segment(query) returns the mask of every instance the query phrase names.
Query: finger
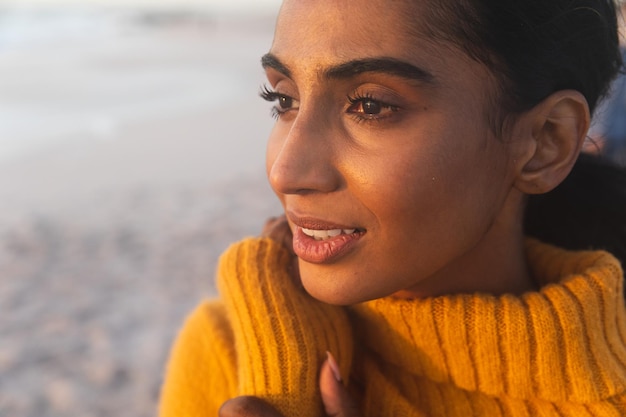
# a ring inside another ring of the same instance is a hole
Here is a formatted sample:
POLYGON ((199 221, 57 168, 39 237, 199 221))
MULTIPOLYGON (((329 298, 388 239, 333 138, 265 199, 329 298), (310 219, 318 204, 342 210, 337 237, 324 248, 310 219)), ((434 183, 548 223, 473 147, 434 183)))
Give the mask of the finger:
POLYGON ((353 401, 342 382, 338 366, 333 356, 328 352, 328 357, 321 367, 320 376, 320 388, 323 402, 327 415, 331 417, 358 417, 360 414, 355 402, 353 401))
POLYGON ((220 417, 284 417, 275 408, 260 398, 251 396, 240 396, 227 401, 220 408, 218 415, 220 417))

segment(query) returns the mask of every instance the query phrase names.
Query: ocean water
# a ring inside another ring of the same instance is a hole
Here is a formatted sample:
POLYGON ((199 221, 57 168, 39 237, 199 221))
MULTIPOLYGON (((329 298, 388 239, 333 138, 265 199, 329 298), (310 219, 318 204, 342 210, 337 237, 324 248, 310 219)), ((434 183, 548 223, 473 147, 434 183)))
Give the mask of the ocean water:
POLYGON ((224 29, 239 21, 248 22, 268 17, 277 11, 279 2, 273 0, 209 2, 202 8, 165 6, 158 1, 150 7, 118 7, 97 5, 61 6, 11 6, 6 3, 0 6, 0 162, 15 158, 69 141, 115 140, 117 133, 124 125, 146 123, 161 116, 223 106, 250 94, 249 75, 242 66, 243 60, 258 53, 246 44, 245 37, 255 35, 242 32, 234 41, 224 42, 234 37, 224 29))

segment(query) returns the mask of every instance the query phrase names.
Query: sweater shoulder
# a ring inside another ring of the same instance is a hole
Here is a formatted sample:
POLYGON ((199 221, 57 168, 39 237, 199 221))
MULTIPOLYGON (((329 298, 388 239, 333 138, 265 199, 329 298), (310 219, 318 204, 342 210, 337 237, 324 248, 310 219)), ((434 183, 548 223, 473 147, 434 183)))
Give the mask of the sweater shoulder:
POLYGON ((179 416, 197 416, 216 415, 222 403, 232 397, 236 391, 236 373, 233 334, 225 306, 220 300, 202 302, 187 318, 174 343, 170 355, 161 392, 159 411, 160 417, 179 416))

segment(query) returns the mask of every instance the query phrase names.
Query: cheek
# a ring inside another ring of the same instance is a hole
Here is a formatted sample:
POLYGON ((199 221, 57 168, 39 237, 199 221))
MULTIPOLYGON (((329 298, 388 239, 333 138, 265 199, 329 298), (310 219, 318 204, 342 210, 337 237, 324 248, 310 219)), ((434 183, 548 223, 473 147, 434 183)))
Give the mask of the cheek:
POLYGON ((396 245, 406 238, 411 239, 417 231, 423 229, 422 222, 433 214, 438 212, 432 203, 436 199, 434 195, 437 190, 436 185, 431 178, 439 175, 438 170, 432 165, 432 161, 424 161, 419 157, 420 153, 414 150, 399 152, 382 154, 365 164, 361 163, 351 163, 352 169, 348 177, 352 180, 349 186, 355 196, 370 214, 372 221, 368 223, 368 227, 381 245, 385 248, 390 248, 395 251, 396 245))
POLYGON ((274 126, 271 132, 267 141, 266 150, 266 159, 265 157, 266 173, 269 180, 270 178, 270 184, 273 187, 271 179, 271 173, 272 169, 276 163, 284 143, 284 139, 289 132, 277 122, 274 126))
POLYGON ((367 164, 350 164, 361 168, 352 170, 351 178, 357 178, 361 201, 376 218, 376 223, 385 237, 393 241, 406 238, 414 242, 420 241, 439 240, 438 232, 468 227, 467 219, 480 214, 480 208, 494 196, 481 195, 485 189, 490 189, 488 174, 489 167, 485 165, 486 158, 477 143, 480 138, 457 135, 443 135, 440 131, 438 135, 421 135, 412 141, 407 141, 393 152, 380 152, 375 159, 370 159, 367 164), (472 147, 466 141, 475 141, 472 147))
POLYGON ((279 148, 279 142, 277 139, 276 131, 276 127, 274 127, 267 141, 266 148, 266 160, 265 158, 266 166, 266 174, 269 176, 270 171, 278 154, 279 148))
POLYGON ((283 136, 281 135, 277 126, 275 126, 272 131, 268 139, 266 146, 265 164, 267 180, 272 190, 282 204, 284 209, 285 203, 285 196, 280 192, 280 188, 277 184, 275 175, 277 171, 275 169, 273 177, 272 171, 278 161, 279 156, 283 145, 283 136))
POLYGON ((369 201, 376 210, 393 211, 395 207, 399 214, 409 207, 424 200, 424 197, 433 192, 433 186, 436 179, 441 179, 442 169, 439 159, 434 154, 433 149, 429 149, 425 146, 415 145, 420 139, 416 139, 410 146, 388 146, 369 153, 371 157, 364 161, 360 160, 350 161, 344 170, 350 170, 349 176, 358 187, 363 195, 364 200, 369 201))

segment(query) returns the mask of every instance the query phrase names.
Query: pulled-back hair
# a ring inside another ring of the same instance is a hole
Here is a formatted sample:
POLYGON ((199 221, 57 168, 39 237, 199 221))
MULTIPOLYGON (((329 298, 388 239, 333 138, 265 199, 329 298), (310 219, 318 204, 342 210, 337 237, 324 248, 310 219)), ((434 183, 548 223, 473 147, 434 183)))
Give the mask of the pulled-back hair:
MULTIPOLYGON (((615 3, 611 0, 434 0, 428 10, 427 35, 454 44, 463 50, 472 58, 488 66, 499 83, 496 116, 500 129, 506 116, 520 113, 533 107, 554 92, 572 88, 583 94, 592 113, 622 66, 615 3)), ((529 196, 524 227, 527 234, 566 248, 575 249, 604 249, 610 251, 626 265, 626 171, 596 157, 582 155, 577 162, 571 175, 556 189, 546 194, 529 196)))
POLYGON ((592 112, 621 66, 615 3, 610 0, 435 0, 429 8, 427 21, 432 22, 427 27, 428 35, 457 45, 470 56, 491 68, 501 87, 499 103, 505 114, 521 112, 530 109, 554 92, 565 89, 575 89, 584 95, 592 112))
POLYGON ((526 211, 525 227, 527 234, 562 247, 573 249, 602 249, 613 253, 626 267, 626 171, 596 156, 582 154, 568 177, 554 190, 546 194, 534 195, 529 199, 526 211))

